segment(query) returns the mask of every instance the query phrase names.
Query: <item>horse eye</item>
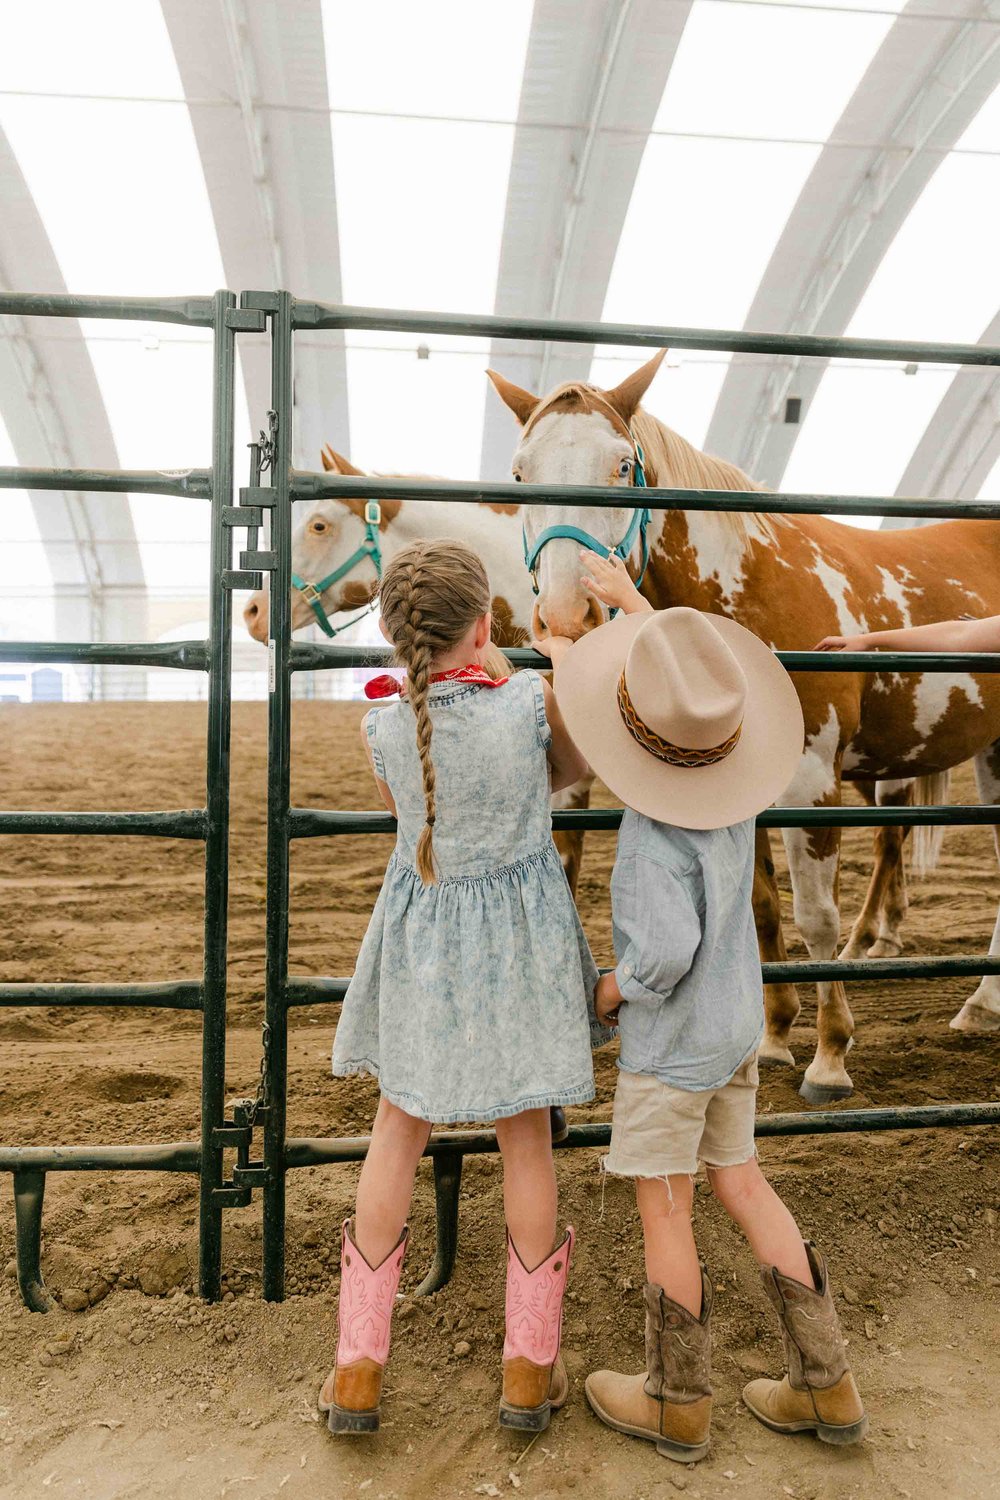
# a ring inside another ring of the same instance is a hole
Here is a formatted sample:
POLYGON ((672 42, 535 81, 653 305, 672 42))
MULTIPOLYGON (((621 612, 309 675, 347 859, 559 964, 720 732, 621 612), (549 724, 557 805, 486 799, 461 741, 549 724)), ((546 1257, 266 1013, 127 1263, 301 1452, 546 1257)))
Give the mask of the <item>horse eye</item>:
POLYGON ((311 526, 312 531, 317 534, 321 534, 325 532, 327 528, 325 522, 319 521, 314 521, 311 526))
POLYGON ((624 478, 628 477, 631 471, 632 465, 632 460, 626 458, 621 461, 619 467, 619 477, 624 478))
POLYGON ((522 482, 522 475, 518 472, 514 471, 513 476, 515 482, 522 482))

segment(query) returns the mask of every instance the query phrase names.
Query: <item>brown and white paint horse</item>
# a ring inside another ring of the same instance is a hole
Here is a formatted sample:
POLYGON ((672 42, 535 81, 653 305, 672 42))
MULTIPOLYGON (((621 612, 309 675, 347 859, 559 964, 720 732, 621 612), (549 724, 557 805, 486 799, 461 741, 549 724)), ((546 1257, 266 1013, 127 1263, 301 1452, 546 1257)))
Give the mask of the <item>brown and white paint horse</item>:
MULTIPOLYGON (((414 540, 438 537, 461 538, 484 560, 495 593, 493 599, 494 640, 502 648, 528 645, 534 600, 523 558, 520 506, 458 505, 444 501, 381 500, 380 542, 384 564, 414 540)), ((319 580, 336 571, 360 546, 364 537, 364 498, 342 500, 323 499, 311 505, 292 535, 292 570, 305 580, 319 580)), ((366 560, 322 593, 323 606, 328 615, 364 608, 372 600, 378 584, 374 566, 366 560)), ((571 888, 575 893, 582 857, 583 833, 559 832, 554 836, 571 888)), ((265 590, 253 594, 244 609, 244 620, 251 637, 265 644, 268 639, 268 600, 265 590)), ((592 776, 553 796, 553 807, 560 809, 581 809, 589 806, 592 776)), ((291 624, 294 632, 315 622, 315 617, 301 590, 291 589, 291 624)), ((365 473, 328 445, 321 456, 325 471, 365 478, 365 473)))
MULTIPOLYGON (((651 553, 643 591, 656 607, 686 605, 734 617, 776 649, 806 649, 826 633, 849 634, 957 617, 1000 613, 1000 522, 960 521, 905 530, 865 531, 818 516, 669 511, 654 513, 649 538, 651 553)), ((788 806, 839 805, 842 780, 869 782, 937 776, 973 756, 980 796, 990 803, 1000 800, 1000 679, 991 675, 820 673, 795 675, 806 723, 806 746, 798 774, 782 800, 788 806)), ((628 486, 634 450, 630 429, 644 450, 648 485, 697 489, 762 489, 733 465, 704 454, 638 407, 663 355, 658 355, 611 392, 571 382, 542 400, 494 374, 491 378, 524 430, 513 460, 514 475, 527 483, 628 486)), ((839 940, 838 880, 840 831, 827 828, 783 830, 793 885, 795 922, 814 959, 832 958, 839 940)), ((596 623, 576 542, 554 539, 539 556, 538 628, 577 638, 596 623)), ((853 1089, 844 1062, 855 1028, 842 983, 819 985, 818 1046, 801 1088, 813 1103, 844 1097, 853 1089)), ((574 523, 610 547, 626 534, 635 491, 617 509, 524 506, 529 545, 549 525, 574 523)), ((800 1006, 793 985, 771 991, 763 1055, 767 1060, 792 1062, 787 1040, 800 1006)), ((777 889, 761 858, 755 892, 759 932, 766 957, 784 957, 777 889)), ((986 976, 951 1025, 965 1031, 1000 1030, 1000 978, 986 976)), ((1000 955, 1000 917, 989 950, 1000 955)))

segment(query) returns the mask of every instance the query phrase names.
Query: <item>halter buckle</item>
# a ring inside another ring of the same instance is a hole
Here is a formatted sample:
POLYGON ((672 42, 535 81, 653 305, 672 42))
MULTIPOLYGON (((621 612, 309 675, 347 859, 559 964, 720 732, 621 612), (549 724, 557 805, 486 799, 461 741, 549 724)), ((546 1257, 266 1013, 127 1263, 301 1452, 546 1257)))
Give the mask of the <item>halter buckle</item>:
POLYGON ((312 607, 320 602, 321 596, 312 582, 305 582, 301 587, 301 594, 312 607))
POLYGON ((381 523, 381 503, 377 500, 367 500, 365 503, 364 520, 367 525, 378 527, 381 523))

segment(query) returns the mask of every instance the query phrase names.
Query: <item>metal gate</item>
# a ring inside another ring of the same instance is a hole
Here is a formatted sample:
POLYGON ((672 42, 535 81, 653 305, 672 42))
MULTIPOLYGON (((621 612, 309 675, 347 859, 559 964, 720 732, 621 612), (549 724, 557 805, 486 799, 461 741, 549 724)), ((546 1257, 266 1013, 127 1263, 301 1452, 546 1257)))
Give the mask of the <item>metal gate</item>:
POLYGON ((206 806, 192 810, 153 812, 0 812, 0 833, 86 837, 102 835, 198 840, 205 844, 204 939, 202 977, 172 982, 0 984, 0 1006, 154 1006, 202 1013, 202 1079, 200 1133, 197 1140, 153 1145, 0 1145, 0 1170, 13 1176, 18 1277, 23 1300, 33 1310, 44 1311, 50 1306, 40 1268, 41 1225, 46 1173, 53 1171, 166 1171, 198 1174, 200 1189, 199 1288, 205 1298, 219 1297, 223 1207, 250 1201, 250 1191, 235 1168, 231 1181, 223 1182, 223 1149, 236 1147, 238 1161, 247 1162, 248 1129, 224 1123, 230 728, 230 587, 254 585, 257 577, 230 572, 231 527, 247 525, 247 517, 232 506, 235 332, 263 328, 262 316, 239 310, 234 293, 223 291, 207 297, 153 299, 0 294, 0 312, 23 318, 56 317, 155 321, 210 329, 213 335, 212 466, 175 475, 150 471, 1 468, 0 487, 43 491, 99 491, 126 494, 136 492, 208 503, 211 507, 210 620, 208 640, 164 644, 3 642, 0 652, 9 661, 141 666, 205 672, 207 680, 206 806))
MULTIPOLYGON (((291 678, 294 672, 343 669, 388 658, 388 653, 290 641, 292 503, 300 499, 448 499, 458 503, 525 503, 524 485, 357 478, 292 470, 293 350, 295 330, 369 330, 646 347, 955 364, 999 365, 1000 349, 976 345, 948 345, 401 312, 298 301, 286 292, 248 292, 241 297, 244 309, 268 315, 272 350, 274 443, 270 491, 250 490, 244 500, 268 509, 271 519, 270 555, 260 559, 269 569, 270 665, 264 1129, 264 1296, 274 1300, 284 1296, 285 1177, 289 1169, 364 1158, 368 1138, 329 1140, 286 1138, 287 1018, 292 1007, 340 1002, 348 979, 295 977, 288 973, 289 857, 292 839, 392 832, 396 822, 386 813, 295 809, 289 799, 291 678)), ((1000 519, 1000 504, 956 503, 864 497, 645 489, 642 502, 652 508, 1000 519)), ((1000 1103, 985 1102, 894 1109, 833 1110, 761 1116, 756 1123, 759 1137, 1000 1123, 1000 1103)), ((433 1132, 426 1153, 433 1159, 437 1207, 436 1259, 418 1291, 426 1294, 445 1284, 452 1271, 457 1247, 459 1193, 463 1156, 498 1150, 492 1130, 433 1132)), ((1000 957, 808 961, 763 965, 764 981, 866 980, 1000 973, 1000 957)), ((985 824, 1000 822, 1000 807, 947 807, 770 809, 758 821, 768 827, 985 824)), ((1000 655, 879 653, 879 671, 1000 671, 1000 655)), ((873 667, 868 655, 791 652, 778 654, 789 671, 854 671, 873 667)), ((549 504, 619 506, 620 493, 601 488, 537 486, 530 497, 549 504)), ((620 812, 560 812, 552 818, 555 828, 612 829, 620 824, 620 812)), ((561 1149, 608 1146, 609 1124, 575 1125, 561 1149)), ((531 651, 510 651, 516 665, 549 666, 531 651)))
MULTIPOLYGON (((1000 365, 998 348, 485 317, 431 315, 300 302, 285 292, 246 292, 237 309, 234 295, 158 300, 0 294, 0 314, 157 320, 211 328, 214 336, 212 467, 179 477, 143 471, 0 469, 0 488, 152 493, 206 500, 212 506, 209 640, 166 645, 3 643, 5 659, 167 667, 208 673, 208 724, 205 808, 178 812, 0 812, 0 833, 90 836, 100 834, 197 839, 205 842, 205 937, 202 979, 168 984, 0 984, 0 1005, 97 1005, 170 1007, 202 1012, 202 1110, 198 1140, 152 1145, 0 1147, 0 1170, 13 1175, 19 1285, 26 1305, 40 1311, 49 1305, 40 1270, 41 1217, 46 1173, 61 1170, 196 1172, 200 1180, 200 1292, 214 1300, 220 1291, 222 1211, 228 1205, 247 1205, 255 1187, 263 1190, 263 1295, 280 1300, 284 1292, 285 1180, 289 1169, 363 1159, 368 1139, 317 1140, 286 1137, 288 1013, 292 1007, 340 1002, 348 979, 289 976, 289 848, 292 839, 394 831, 387 813, 297 809, 290 806, 291 674, 372 664, 381 653, 290 641, 292 504, 296 500, 349 497, 525 503, 524 486, 338 477, 292 469, 294 331, 359 329, 627 346, 957 364, 1000 365), (266 999, 259 1090, 224 1119, 230 704, 230 589, 258 587, 265 571, 270 579, 266 999), (272 405, 269 440, 255 447, 249 484, 232 506, 234 335, 267 329, 271 339, 272 405), (230 529, 248 527, 248 546, 232 570, 230 529), (263 1159, 250 1160, 255 1127, 263 1126, 263 1159), (269 518, 269 548, 256 547, 265 512, 269 518), (223 1154, 236 1152, 231 1177, 223 1181, 223 1154), (260 483, 265 447, 269 483, 260 483)), ((651 508, 1000 519, 1000 505, 862 497, 646 489, 642 501, 651 508)), ((834 1110, 762 1116, 756 1123, 759 1137, 1000 1123, 1000 1103, 982 1102, 894 1109, 834 1110)), ((426 1152, 433 1160, 437 1206, 437 1255, 419 1291, 437 1290, 451 1275, 457 1249, 459 1193, 463 1156, 497 1151, 493 1131, 434 1131, 426 1152)), ((763 965, 764 981, 868 980, 1000 973, 1000 958, 982 957, 789 962, 763 965)), ((947 807, 771 809, 758 820, 767 827, 1000 823, 1000 807, 947 807)), ((1000 655, 881 653, 878 671, 1000 671, 1000 655)), ((871 671, 869 655, 778 653, 789 671, 871 671)), ((621 498, 604 488, 536 488, 531 498, 564 505, 613 506, 621 498)), ((555 814, 556 828, 614 829, 621 813, 602 810, 555 814)), ((561 1149, 607 1146, 609 1124, 574 1125, 561 1149)), ((548 665, 528 650, 508 653, 517 665, 548 665)))

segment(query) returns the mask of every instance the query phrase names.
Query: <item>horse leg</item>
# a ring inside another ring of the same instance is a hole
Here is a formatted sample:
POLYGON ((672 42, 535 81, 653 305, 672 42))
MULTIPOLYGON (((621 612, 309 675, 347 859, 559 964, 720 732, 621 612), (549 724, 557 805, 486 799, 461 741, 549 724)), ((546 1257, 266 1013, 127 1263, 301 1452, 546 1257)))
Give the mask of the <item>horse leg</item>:
MULTIPOLYGON (((868 949, 868 958, 895 957, 902 953, 904 945, 899 932, 908 910, 906 870, 903 854, 905 843, 911 831, 909 826, 897 827, 883 826, 876 830, 875 842, 877 858, 889 868, 889 875, 883 892, 877 941, 868 949)), ((878 806, 906 806, 913 801, 913 783, 904 781, 878 782, 877 796, 878 806)))
MULTIPOLYGON (((560 830, 553 835, 571 891, 575 899, 582 861, 584 830, 560 830)), ((592 773, 588 773, 585 777, 552 797, 552 810, 583 810, 589 806, 594 777, 592 773)))
MULTIPOLYGON (((766 962, 784 962, 787 957, 781 923, 780 899, 771 852, 769 832, 766 828, 758 828, 756 834, 756 852, 753 887, 753 908, 761 959, 766 962)), ((764 991, 766 1025, 758 1056, 760 1064, 794 1065, 794 1057, 789 1047, 789 1034, 801 1008, 796 986, 790 983, 766 984, 764 991)))
MULTIPOLYGON (((820 960, 834 957, 841 931, 838 904, 840 833, 838 828, 784 829, 794 894, 794 919, 812 958, 820 960)), ((820 982, 817 987, 817 1051, 801 1082, 800 1095, 812 1104, 824 1104, 848 1096, 854 1089, 844 1059, 853 1041, 854 1023, 842 982, 820 982)))
MULTIPOLYGON (((908 829, 883 825, 874 831, 874 865, 864 903, 840 957, 845 960, 894 956, 903 950, 898 931, 907 909, 907 903, 902 852, 908 829)), ((911 783, 899 781, 880 783, 865 781, 856 784, 868 806, 905 805, 911 799, 911 783)))
MULTIPOLYGON (((1000 1031, 1000 975, 985 975, 981 979, 979 986, 950 1023, 952 1029, 971 1034, 994 1034, 1000 1031)), ((982 804, 994 804, 1000 802, 1000 740, 973 758, 978 793, 982 804)), ((999 912, 989 948, 990 957, 1000 957, 1000 914, 999 912)), ((994 841, 1000 859, 1000 827, 994 824, 994 841)))

